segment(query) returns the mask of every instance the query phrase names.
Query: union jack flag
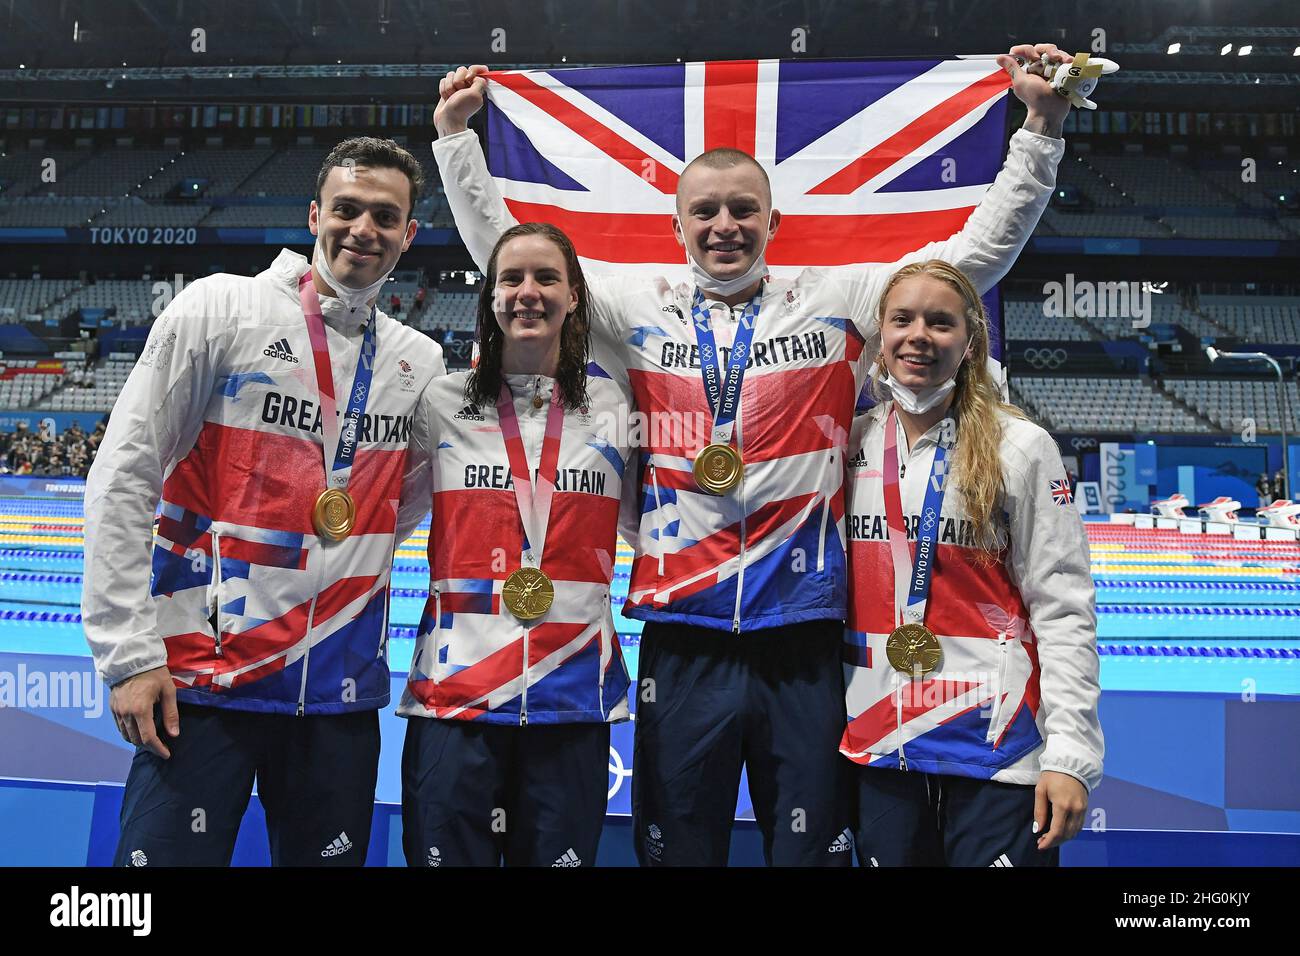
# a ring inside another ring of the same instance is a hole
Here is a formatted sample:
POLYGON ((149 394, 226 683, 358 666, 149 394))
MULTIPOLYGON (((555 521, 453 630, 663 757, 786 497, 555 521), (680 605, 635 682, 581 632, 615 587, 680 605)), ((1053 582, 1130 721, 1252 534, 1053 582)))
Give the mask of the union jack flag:
POLYGON ((706 150, 727 145, 753 154, 771 177, 774 205, 784 216, 766 257, 774 273, 792 273, 804 267, 893 261, 927 243, 956 234, 998 172, 1004 149, 1007 76, 989 56, 939 60, 807 61, 755 60, 648 66, 495 72, 488 74, 489 167, 515 219, 553 222, 573 239, 581 255, 607 271, 653 264, 674 281, 685 277, 684 256, 673 235, 671 219, 678 178, 689 161, 706 150))
POLYGON ((1068 479, 1061 479, 1049 481, 1049 490, 1056 505, 1065 506, 1073 503, 1073 495, 1070 489, 1068 479))

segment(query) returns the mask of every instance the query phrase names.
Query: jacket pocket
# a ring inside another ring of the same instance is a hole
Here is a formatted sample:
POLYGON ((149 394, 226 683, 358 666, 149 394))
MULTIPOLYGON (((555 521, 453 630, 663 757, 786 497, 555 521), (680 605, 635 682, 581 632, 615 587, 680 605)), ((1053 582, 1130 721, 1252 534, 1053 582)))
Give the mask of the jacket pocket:
POLYGON ((658 574, 661 578, 664 573, 665 551, 664 541, 666 524, 663 515, 659 489, 657 482, 657 476, 654 464, 649 465, 655 504, 655 525, 658 557, 658 574))
POLYGON ((433 659, 430 664, 429 671, 435 683, 440 682, 443 671, 443 665, 442 660, 447 636, 441 626, 441 598, 440 589, 431 582, 430 586, 434 604, 434 612, 432 626, 431 643, 433 651, 433 659))
POLYGON ((817 567, 819 573, 824 571, 824 564, 831 497, 834 492, 833 487, 834 469, 836 458, 836 453, 833 449, 830 454, 830 465, 829 472, 831 476, 831 490, 827 490, 827 482, 823 480, 823 503, 820 528, 817 567))
POLYGON ((389 582, 385 590, 386 597, 381 632, 379 636, 376 659, 383 659, 385 655, 389 632, 389 625, 392 595, 392 581, 390 576, 389 582))
POLYGON ((220 552, 220 533, 212 529, 210 534, 212 573, 208 599, 209 620, 214 632, 214 651, 217 657, 222 656, 222 574, 220 552))

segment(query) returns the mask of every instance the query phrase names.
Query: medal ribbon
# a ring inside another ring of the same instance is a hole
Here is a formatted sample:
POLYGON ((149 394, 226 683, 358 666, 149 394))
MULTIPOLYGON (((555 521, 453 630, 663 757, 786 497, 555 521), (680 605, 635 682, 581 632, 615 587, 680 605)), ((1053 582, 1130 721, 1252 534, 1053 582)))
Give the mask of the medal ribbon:
POLYGON ((560 400, 558 383, 553 384, 542 447, 540 465, 535 485, 530 471, 510 388, 503 379, 496 408, 506 448, 520 517, 524 532, 523 564, 540 569, 555 487, 563 424, 564 410, 560 400))
POLYGON ((885 422, 884 449, 884 499, 891 554, 894 570, 895 600, 895 624, 923 623, 937 552, 937 543, 942 506, 947 483, 945 468, 947 450, 942 442, 937 442, 918 527, 914 559, 909 550, 901 503, 896 415, 892 406, 885 422), (903 595, 907 593, 905 606, 903 595))
POLYGON ((339 419, 324 319, 318 294, 314 287, 310 268, 299 280, 300 298, 312 348, 323 434, 323 448, 327 487, 346 490, 354 461, 360 420, 368 403, 376 346, 375 311, 373 307, 364 333, 353 383, 343 421, 339 419))
POLYGON ((691 307, 700 359, 702 377, 710 410, 714 418, 711 442, 718 444, 730 444, 740 400, 742 383, 761 301, 762 291, 761 287, 743 311, 729 357, 725 381, 721 380, 717 348, 703 294, 696 288, 691 307))

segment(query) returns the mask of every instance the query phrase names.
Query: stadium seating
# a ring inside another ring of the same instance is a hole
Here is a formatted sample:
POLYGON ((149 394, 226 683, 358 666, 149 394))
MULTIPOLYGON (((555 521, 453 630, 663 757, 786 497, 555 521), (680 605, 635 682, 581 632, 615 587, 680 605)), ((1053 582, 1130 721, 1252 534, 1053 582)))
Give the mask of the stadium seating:
POLYGON ((304 199, 289 205, 230 206, 213 210, 200 224, 205 227, 250 228, 304 228, 307 222, 308 212, 308 201, 304 199))
POLYGON ((430 290, 423 309, 415 324, 421 331, 430 332, 437 328, 455 331, 473 331, 476 324, 477 292, 462 293, 430 290))
POLYGON ((105 205, 104 202, 56 197, 47 199, 24 198, 13 202, 0 204, 0 228, 34 228, 87 226, 105 205))
POLYGON ((314 194, 315 178, 328 151, 327 147, 305 146, 294 146, 279 151, 271 158, 258 167, 255 172, 234 191, 235 196, 277 196, 310 197, 314 194))
POLYGON ((164 197, 184 179, 203 179, 209 181, 204 196, 228 196, 257 169, 271 159, 275 152, 272 147, 250 148, 219 148, 207 147, 186 151, 176 163, 146 183, 139 193, 146 197, 159 199, 164 197))
MULTIPOLYGON (((1221 378, 1204 380, 1166 378, 1162 385, 1168 393, 1181 399, 1226 432, 1240 434, 1252 421, 1256 432, 1279 432, 1282 416, 1278 387, 1275 381, 1248 380, 1221 378)), ((1295 381, 1285 384, 1288 406, 1288 429, 1293 435, 1298 430, 1297 415, 1300 411, 1300 396, 1295 381)))
POLYGON ((1010 383, 1020 403, 1045 427, 1064 431, 1129 432, 1133 431, 1210 432, 1212 428, 1151 384, 1134 377, 1121 378, 1015 376, 1010 383))
POLYGON ((117 147, 98 150, 88 161, 82 162, 60 175, 55 183, 43 184, 33 194, 79 197, 113 198, 125 196, 139 189, 149 175, 158 175, 180 157, 180 149, 148 149, 133 147, 117 147))
POLYGON ((1244 240, 1267 239, 1277 240, 1294 238, 1274 222, 1264 218, 1229 216, 1180 216, 1170 215, 1164 219, 1177 236, 1185 238, 1193 237, 1198 238, 1244 240))
POLYGON ((1200 298, 1200 311, 1231 332, 1253 343, 1300 342, 1300 303, 1295 298, 1255 296, 1221 296, 1205 295, 1200 298))
POLYGON ((197 226, 210 211, 210 206, 149 204, 138 201, 119 203, 108 207, 108 212, 94 220, 94 226, 129 226, 186 227, 197 226))
POLYGON ((1007 300, 1003 303, 1004 339, 1008 341, 1026 340, 1073 341, 1085 342, 1093 340, 1093 335, 1069 317, 1053 317, 1045 315, 1042 301, 1007 300))
POLYGON ((1273 160, 1257 164, 1252 182, 1243 181, 1241 169, 1201 171, 1201 177, 1238 202, 1258 209, 1277 209, 1278 197, 1296 189, 1300 182, 1294 169, 1295 161, 1273 160))
POLYGON ((1119 189, 1115 187, 1099 172, 1078 155, 1067 155, 1058 168, 1058 185, 1074 186, 1096 207, 1119 207, 1132 205, 1132 200, 1122 195, 1119 189))
POLYGON ((1109 155, 1092 153, 1085 160, 1140 205, 1183 206, 1221 206, 1230 207, 1236 204, 1234 197, 1221 192, 1186 166, 1166 156, 1154 155, 1109 155))
POLYGON ((1085 211, 1063 211, 1049 207, 1045 212, 1043 219, 1056 234, 1064 236, 1101 236, 1123 238, 1168 238, 1172 235, 1168 228, 1138 213, 1096 213, 1085 211))
POLYGON ((64 380, 64 375, 61 371, 44 374, 32 374, 23 370, 37 370, 39 360, 31 359, 6 359, 0 363, 6 377, 0 378, 0 409, 20 409, 30 406, 55 390, 64 380))
POLYGON ((51 149, 38 147, 34 148, 5 150, 0 156, 0 178, 11 183, 4 194, 6 198, 42 195, 63 195, 59 185, 64 178, 79 166, 90 162, 95 152, 90 149, 51 149))
POLYGON ((102 280, 80 288, 60 304, 56 312, 61 315, 66 315, 80 308, 101 308, 115 310, 114 317, 130 325, 149 324, 153 317, 152 305, 155 298, 152 282, 142 279, 102 280))
POLYGON ((64 386, 43 399, 37 406, 40 410, 65 411, 106 411, 112 408, 133 366, 133 362, 121 360, 104 360, 95 364, 89 373, 93 376, 93 387, 86 387, 70 383, 65 380, 64 386))
POLYGON ((77 289, 81 283, 71 279, 2 279, 0 283, 0 323, 19 321, 30 315, 40 315, 77 289))

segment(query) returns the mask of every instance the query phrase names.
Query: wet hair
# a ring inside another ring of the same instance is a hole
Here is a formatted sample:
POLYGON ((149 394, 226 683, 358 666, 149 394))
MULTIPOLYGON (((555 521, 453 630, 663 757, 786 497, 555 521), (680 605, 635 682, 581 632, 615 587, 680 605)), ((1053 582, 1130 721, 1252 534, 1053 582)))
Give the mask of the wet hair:
POLYGON ((562 403, 566 408, 576 408, 589 403, 586 388, 589 350, 589 300, 581 267, 573 244, 561 230, 547 223, 531 222, 517 225, 505 231, 498 240, 490 255, 477 306, 477 340, 480 357, 465 386, 465 400, 481 405, 496 405, 503 379, 501 370, 505 337, 496 318, 495 306, 499 254, 506 244, 517 237, 541 236, 555 244, 565 260, 568 281, 577 291, 577 307, 565 317, 560 334, 560 353, 555 377, 561 391, 562 403))

